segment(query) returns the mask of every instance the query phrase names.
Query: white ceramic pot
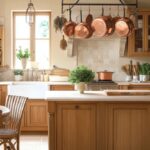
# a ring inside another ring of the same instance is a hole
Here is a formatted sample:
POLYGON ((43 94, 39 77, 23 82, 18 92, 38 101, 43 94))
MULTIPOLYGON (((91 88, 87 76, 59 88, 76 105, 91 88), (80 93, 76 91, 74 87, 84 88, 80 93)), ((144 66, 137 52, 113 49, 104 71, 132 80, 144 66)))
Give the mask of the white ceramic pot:
POLYGON ((132 81, 132 76, 128 75, 127 75, 125 79, 125 81, 129 82, 132 81))
POLYGON ((23 80, 23 76, 21 75, 15 75, 15 81, 22 81, 23 80))
POLYGON ((78 90, 82 95, 84 93, 86 86, 87 85, 83 82, 79 82, 81 83, 75 84, 75 90, 78 90))
POLYGON ((139 77, 135 75, 134 74, 132 82, 138 82, 139 81, 139 77))
POLYGON ((143 75, 139 75, 139 81, 141 81, 142 83, 143 79, 143 75))
POLYGON ((143 75, 143 81, 149 81, 149 75, 143 75))

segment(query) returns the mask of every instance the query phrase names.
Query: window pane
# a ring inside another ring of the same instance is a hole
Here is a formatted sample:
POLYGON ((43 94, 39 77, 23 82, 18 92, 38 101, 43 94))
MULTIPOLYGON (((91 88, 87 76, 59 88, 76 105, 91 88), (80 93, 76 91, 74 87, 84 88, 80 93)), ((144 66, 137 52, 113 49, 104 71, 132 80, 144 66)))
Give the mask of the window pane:
POLYGON ((25 16, 16 16, 16 24, 15 22, 16 26, 16 29, 15 27, 16 33, 16 38, 29 38, 30 36, 30 31, 29 33, 30 29, 29 26, 25 21, 25 16))
POLYGON ((36 40, 36 49, 35 56, 36 62, 37 62, 40 69, 45 69, 49 68, 49 40, 36 40))
POLYGON ((24 49, 28 48, 30 50, 29 42, 31 41, 27 40, 16 40, 16 49, 19 49, 19 47, 23 47, 21 48, 24 49))
POLYGON ((36 16, 36 28, 35 26, 36 30, 36 38, 49 38, 49 16, 45 16, 41 15, 43 16, 36 16))

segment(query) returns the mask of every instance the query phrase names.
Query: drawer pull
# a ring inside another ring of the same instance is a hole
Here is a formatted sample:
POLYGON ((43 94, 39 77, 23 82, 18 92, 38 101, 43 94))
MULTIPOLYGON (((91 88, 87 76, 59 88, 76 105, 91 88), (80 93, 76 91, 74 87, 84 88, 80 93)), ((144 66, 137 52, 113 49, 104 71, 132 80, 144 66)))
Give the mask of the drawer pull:
POLYGON ((77 105, 76 104, 75 109, 79 109, 79 106, 77 105))

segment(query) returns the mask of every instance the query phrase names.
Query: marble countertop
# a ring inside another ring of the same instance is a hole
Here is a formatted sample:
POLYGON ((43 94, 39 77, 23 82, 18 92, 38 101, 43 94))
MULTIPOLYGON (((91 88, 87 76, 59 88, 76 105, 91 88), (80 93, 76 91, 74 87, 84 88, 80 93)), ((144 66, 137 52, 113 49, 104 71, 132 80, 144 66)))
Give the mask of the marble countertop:
POLYGON ((104 95, 103 91, 85 91, 85 93, 83 94, 81 94, 77 91, 47 91, 45 94, 45 99, 48 101, 146 101, 144 102, 149 101, 150 103, 150 96, 108 96, 104 95))

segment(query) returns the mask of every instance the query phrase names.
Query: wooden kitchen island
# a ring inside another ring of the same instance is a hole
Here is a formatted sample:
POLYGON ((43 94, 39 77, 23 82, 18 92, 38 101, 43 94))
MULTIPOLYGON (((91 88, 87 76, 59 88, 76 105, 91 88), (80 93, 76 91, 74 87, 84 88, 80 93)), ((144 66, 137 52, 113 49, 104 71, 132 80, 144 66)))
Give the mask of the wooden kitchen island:
POLYGON ((46 98, 48 102, 49 126, 49 150, 150 150, 150 96, 105 96, 99 91, 85 92, 85 94, 80 94, 76 91, 48 91, 46 94, 46 98))

